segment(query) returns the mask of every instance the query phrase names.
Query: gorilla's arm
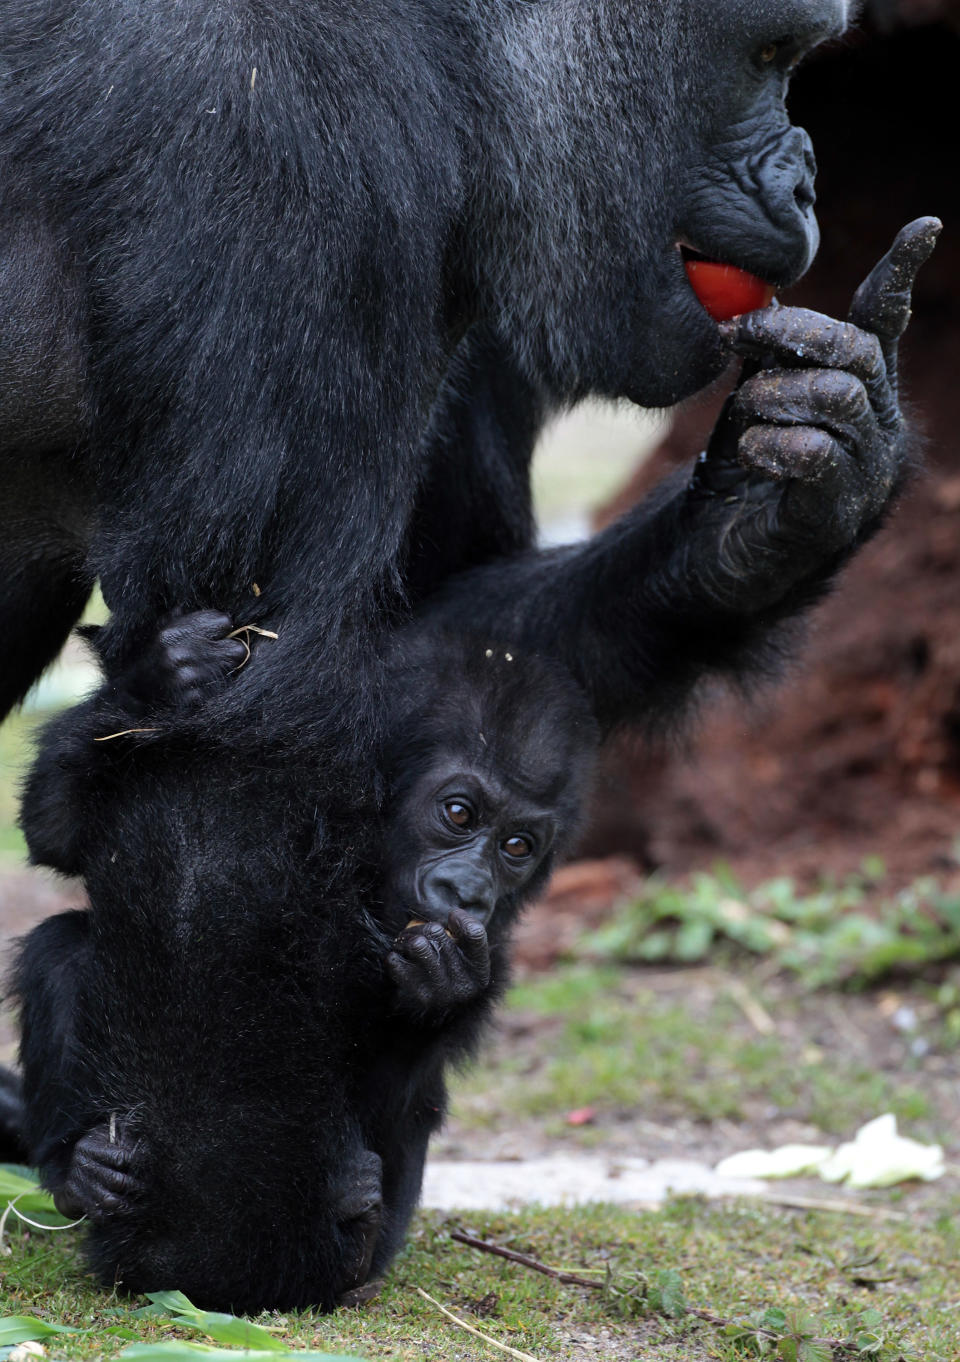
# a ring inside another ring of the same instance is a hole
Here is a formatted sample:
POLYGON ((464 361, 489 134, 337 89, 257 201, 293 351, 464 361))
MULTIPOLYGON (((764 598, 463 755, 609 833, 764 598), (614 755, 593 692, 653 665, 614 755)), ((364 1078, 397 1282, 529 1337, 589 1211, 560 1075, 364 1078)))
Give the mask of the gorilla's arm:
POLYGON ((910 292, 915 274, 933 247, 940 225, 930 218, 909 225, 857 293, 848 322, 841 323, 801 309, 777 308, 745 315, 724 328, 729 344, 748 359, 740 381, 692 475, 671 479, 655 497, 585 544, 543 553, 527 552, 460 577, 428 605, 433 616, 559 656, 584 686, 605 729, 625 721, 655 721, 682 702, 700 676, 711 671, 735 676, 770 665, 777 655, 782 625, 823 596, 837 570, 880 524, 909 469, 909 441, 897 398, 897 341, 909 318, 910 292))

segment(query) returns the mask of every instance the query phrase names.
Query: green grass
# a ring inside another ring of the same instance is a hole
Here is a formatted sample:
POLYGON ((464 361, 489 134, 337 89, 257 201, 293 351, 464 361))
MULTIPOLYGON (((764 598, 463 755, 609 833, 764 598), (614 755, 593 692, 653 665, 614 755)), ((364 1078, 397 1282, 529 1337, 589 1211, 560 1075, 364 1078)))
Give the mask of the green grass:
MULTIPOLYGON (((798 1213, 746 1205, 720 1207, 682 1200, 655 1214, 599 1207, 505 1215, 469 1215, 468 1231, 556 1266, 582 1272, 610 1267, 615 1274, 640 1274, 635 1316, 627 1319, 622 1305, 584 1287, 563 1285, 530 1270, 456 1244, 448 1235, 462 1218, 421 1214, 381 1296, 361 1311, 341 1311, 329 1318, 307 1313, 258 1317, 291 1346, 402 1360, 495 1358, 495 1351, 452 1324, 416 1292, 420 1286, 456 1315, 501 1342, 544 1359, 591 1356, 587 1341, 606 1359, 731 1359, 740 1356, 720 1326, 689 1316, 672 1320, 643 1304, 642 1282, 654 1283, 665 1268, 680 1273, 687 1303, 730 1321, 754 1320, 770 1309, 812 1315, 811 1327, 819 1336, 846 1339, 856 1331, 865 1310, 878 1311, 885 1348, 874 1356, 948 1359, 960 1355, 960 1285, 955 1274, 960 1248, 960 1203, 947 1203, 931 1223, 869 1223, 821 1213, 798 1213)), ((13 1252, 4 1262, 0 1308, 5 1315, 30 1313, 95 1332, 58 1338, 52 1351, 64 1360, 115 1356, 129 1341, 191 1336, 163 1321, 131 1317, 143 1302, 96 1289, 84 1275, 73 1231, 55 1238, 19 1229, 11 1235, 13 1252)))
POLYGON ((553 1119, 552 1133, 562 1133, 561 1114, 588 1105, 613 1116, 619 1109, 655 1111, 660 1121, 683 1116, 699 1121, 742 1120, 756 1103, 771 1107, 833 1135, 848 1136, 859 1124, 882 1111, 892 1111, 906 1123, 929 1122, 934 1114, 926 1094, 908 1075, 883 1073, 842 1046, 832 1050, 812 1049, 804 1037, 802 997, 780 996, 776 1003, 778 1021, 793 1023, 774 1036, 755 1035, 718 974, 719 987, 680 1001, 644 986, 643 973, 580 965, 514 987, 507 1003, 511 1010, 543 1020, 542 1043, 517 1053, 492 1052, 457 1082, 454 1109, 463 1121, 480 1125, 503 1121, 505 1115, 553 1119))

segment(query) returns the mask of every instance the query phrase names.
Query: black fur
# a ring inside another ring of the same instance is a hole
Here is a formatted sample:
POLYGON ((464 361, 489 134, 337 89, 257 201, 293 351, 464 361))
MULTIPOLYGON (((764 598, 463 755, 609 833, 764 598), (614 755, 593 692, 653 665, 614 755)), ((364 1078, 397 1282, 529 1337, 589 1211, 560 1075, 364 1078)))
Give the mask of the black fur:
MULTIPOLYGON (((309 881, 277 883, 272 903, 245 904, 246 880, 266 874, 256 816, 229 865, 211 865, 203 828, 187 831, 203 805, 138 798, 124 821, 120 806, 132 778, 145 785, 170 762, 169 735, 181 710, 196 703, 194 679, 226 679, 236 660, 227 620, 208 611, 169 624, 144 659, 68 717, 66 741, 47 745, 28 784, 23 821, 33 858, 84 876, 94 907, 49 919, 26 938, 13 983, 21 1008, 26 1105, 20 1132, 64 1215, 88 1217, 90 1257, 101 1274, 140 1289, 175 1281, 195 1299, 225 1301, 244 1309, 314 1303, 328 1308, 388 1265, 417 1201, 427 1141, 445 1109, 444 1067, 469 1051, 507 978, 509 930, 523 902, 542 888, 556 858, 574 836, 599 736, 586 698, 557 668, 483 640, 412 628, 398 634, 388 664, 395 702, 381 763, 388 782, 381 881, 337 899, 309 881), (441 803, 455 795, 474 804, 471 828, 445 825, 441 803), (508 854, 517 835, 530 839, 530 853, 515 864, 508 854), (141 904, 136 891, 152 875, 168 881, 141 904), (183 867, 206 880, 202 894, 182 880, 183 867), (107 825, 119 831, 112 849, 103 836, 107 825), (129 850, 149 859, 135 870, 129 850)), ((323 787, 323 773, 301 770, 308 806, 323 787)), ((338 830, 327 828, 323 873, 338 830)), ((195 763, 188 762, 187 789, 197 787, 195 763)))
MULTIPOLYGON (((783 108, 790 63, 846 19, 843 0, 666 0, 415 0, 150 3, 12 0, 0 10, 0 554, 3 711, 18 699, 59 646, 98 576, 112 616, 97 640, 109 684, 47 731, 24 816, 35 857, 85 875, 91 911, 54 919, 30 936, 20 961, 26 1141, 49 1186, 103 1200, 124 1178, 137 1214, 109 1217, 91 1233, 95 1265, 130 1285, 179 1286, 209 1305, 326 1305, 390 1256, 416 1195, 426 1140, 444 1105, 438 1050, 376 1013, 390 940, 378 922, 385 735, 396 701, 385 659, 411 604, 422 627, 510 651, 579 689, 600 728, 675 713, 704 671, 739 675, 764 663, 779 625, 819 596, 842 561, 879 521, 905 465, 885 283, 857 326, 818 350, 825 321, 786 309, 723 334, 690 291, 679 243, 787 283, 802 273, 816 245, 809 149, 783 108), (753 363, 697 471, 587 546, 545 554, 533 551, 528 469, 535 435, 550 412, 589 391, 667 405, 715 378, 735 350, 753 363), (227 687, 203 688, 156 724, 122 685, 171 608, 216 609, 276 633, 227 687), (371 1270, 368 1258, 373 1150, 383 1159, 383 1224, 371 1270), (363 1123, 382 1093, 389 1093, 372 1134, 363 1123)), ((494 710, 504 732, 548 684, 538 669, 525 696, 494 710)))

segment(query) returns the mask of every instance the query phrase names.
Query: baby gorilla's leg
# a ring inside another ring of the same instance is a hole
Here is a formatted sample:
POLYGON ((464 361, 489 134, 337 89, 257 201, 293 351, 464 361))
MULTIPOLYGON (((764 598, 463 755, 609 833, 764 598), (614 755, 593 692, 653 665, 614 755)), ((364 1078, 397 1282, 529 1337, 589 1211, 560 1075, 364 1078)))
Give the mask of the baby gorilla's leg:
POLYGON ((28 1158, 23 1135, 24 1117, 24 1108, 21 1079, 19 1075, 4 1066, 0 1066, 0 1160, 19 1163, 26 1162, 28 1158))
POLYGON ((141 1143, 112 1119, 95 1127, 75 1143, 65 1183, 53 1196, 58 1211, 70 1219, 86 1218, 96 1225, 117 1217, 129 1216, 135 1211, 145 1189, 145 1184, 138 1172, 138 1165, 143 1163, 141 1143))
POLYGON ((382 1161, 373 1151, 365 1150, 351 1166, 337 1191, 334 1210, 344 1242, 344 1273, 347 1289, 341 1299, 340 1304, 360 1304, 374 1294, 365 1290, 381 1228, 383 1211, 382 1161))

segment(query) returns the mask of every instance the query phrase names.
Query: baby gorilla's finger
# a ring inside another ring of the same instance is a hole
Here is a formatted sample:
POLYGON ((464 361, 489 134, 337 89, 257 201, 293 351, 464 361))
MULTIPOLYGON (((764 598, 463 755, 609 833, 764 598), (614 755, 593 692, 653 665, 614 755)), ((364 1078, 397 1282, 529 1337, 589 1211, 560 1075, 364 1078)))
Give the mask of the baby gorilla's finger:
MULTIPOLYGON (((877 420, 863 383, 852 374, 837 370, 765 370, 743 384, 734 396, 735 419, 741 430, 759 423, 776 426, 821 427, 838 440, 851 455, 858 458, 862 450, 875 448, 878 444, 877 420)), ((791 470, 774 476, 795 476, 791 470)))
POLYGON ((467 911, 460 909, 455 909, 450 912, 446 928, 458 948, 472 976, 481 987, 486 987, 490 978, 490 955, 488 937, 483 923, 467 911))
POLYGON ((940 220, 933 217, 915 219, 899 232, 891 248, 873 269, 855 293, 848 318, 855 326, 875 333, 883 343, 895 342, 903 333, 910 319, 912 291, 918 271, 932 253, 942 227, 940 220))
POLYGON ((159 637, 164 647, 173 648, 182 643, 193 644, 198 640, 208 640, 213 641, 223 639, 233 630, 232 618, 223 612, 214 610, 203 610, 185 614, 181 612, 167 616, 161 629, 159 637))
POLYGON ((386 969, 397 989, 399 995, 407 1007, 413 1007, 425 1011, 429 1009, 433 996, 433 990, 424 977, 424 972, 419 962, 413 963, 401 955, 396 950, 388 954, 386 960, 386 969))

